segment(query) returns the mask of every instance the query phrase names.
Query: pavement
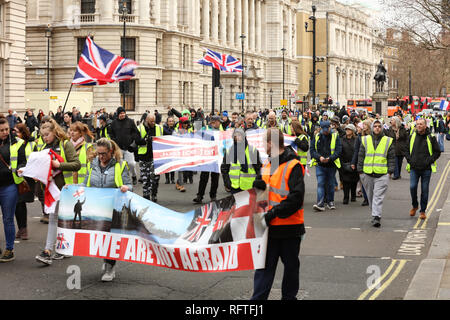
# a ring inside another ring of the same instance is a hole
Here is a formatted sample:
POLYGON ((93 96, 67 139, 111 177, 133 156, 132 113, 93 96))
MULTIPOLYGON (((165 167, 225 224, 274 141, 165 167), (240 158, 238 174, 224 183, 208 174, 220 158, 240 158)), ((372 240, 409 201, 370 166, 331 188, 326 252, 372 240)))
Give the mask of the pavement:
POLYGON ((408 300, 450 300, 450 192, 440 213, 439 219, 433 240, 426 258, 422 260, 403 299, 408 300))

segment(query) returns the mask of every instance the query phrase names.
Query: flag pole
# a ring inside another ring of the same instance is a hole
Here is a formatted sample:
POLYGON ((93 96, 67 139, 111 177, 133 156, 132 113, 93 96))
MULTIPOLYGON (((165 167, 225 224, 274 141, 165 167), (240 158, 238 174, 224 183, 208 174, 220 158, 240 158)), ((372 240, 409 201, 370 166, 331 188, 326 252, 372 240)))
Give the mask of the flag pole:
POLYGON ((73 86, 73 83, 71 83, 71 85, 65 101, 64 107, 63 108, 62 113, 64 116, 64 113, 66 106, 68 100, 73 86))

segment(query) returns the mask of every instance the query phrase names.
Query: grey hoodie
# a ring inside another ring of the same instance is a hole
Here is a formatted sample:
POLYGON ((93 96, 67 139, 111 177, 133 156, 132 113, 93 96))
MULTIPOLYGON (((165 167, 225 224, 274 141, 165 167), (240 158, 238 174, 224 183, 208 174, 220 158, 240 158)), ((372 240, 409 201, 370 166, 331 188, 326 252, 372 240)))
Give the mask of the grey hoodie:
MULTIPOLYGON (((394 143, 392 143, 388 150, 387 158, 388 162, 388 173, 391 174, 394 172, 395 168, 395 150, 394 143)), ((358 155, 357 170, 359 173, 363 173, 364 160, 366 155, 366 151, 364 146, 363 143, 361 143, 358 155)), ((374 148, 376 149, 381 139, 385 135, 383 131, 378 135, 373 134, 371 134, 373 141, 374 148)), ((370 174, 370 176, 377 178, 378 178, 384 175, 372 173, 374 174, 370 174)))

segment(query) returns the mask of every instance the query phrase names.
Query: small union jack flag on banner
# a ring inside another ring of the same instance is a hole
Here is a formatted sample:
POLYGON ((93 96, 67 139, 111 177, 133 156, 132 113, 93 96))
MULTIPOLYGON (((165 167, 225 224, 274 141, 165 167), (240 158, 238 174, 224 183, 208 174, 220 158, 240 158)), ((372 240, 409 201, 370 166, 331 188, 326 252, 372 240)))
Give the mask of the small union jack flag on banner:
POLYGON ((56 250, 57 249, 68 249, 69 247, 70 246, 68 241, 64 238, 64 234, 62 233, 58 233, 57 238, 56 250))
POLYGON ((209 49, 203 49, 207 52, 202 59, 195 61, 197 63, 207 66, 209 66, 224 72, 242 72, 243 69, 241 61, 235 58, 230 55, 218 53, 209 49))
POLYGON ((136 62, 130 59, 126 59, 110 52, 96 45, 90 37, 87 37, 85 45, 81 55, 75 75, 72 84, 79 85, 84 85, 88 86, 93 85, 103 85, 114 82, 129 80, 135 76, 134 71, 138 66, 136 62))

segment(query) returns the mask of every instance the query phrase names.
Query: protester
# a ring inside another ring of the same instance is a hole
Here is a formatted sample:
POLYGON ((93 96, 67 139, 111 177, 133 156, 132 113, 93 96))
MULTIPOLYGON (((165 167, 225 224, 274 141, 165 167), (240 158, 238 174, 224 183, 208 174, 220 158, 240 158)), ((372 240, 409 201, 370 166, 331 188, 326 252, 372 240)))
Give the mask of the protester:
POLYGON ((9 127, 10 128, 14 128, 17 123, 19 123, 16 115, 14 115, 14 111, 12 109, 8 109, 8 115, 6 117, 9 127))
POLYGON ((279 257, 284 265, 284 269, 281 292, 283 300, 295 300, 299 289, 299 274, 300 262, 299 257, 301 238, 305 234, 303 205, 305 192, 304 175, 304 168, 300 163, 298 157, 292 148, 284 146, 284 135, 278 128, 267 129, 265 141, 266 152, 269 156, 269 162, 262 168, 262 175, 263 181, 255 179, 254 186, 263 190, 269 185, 269 205, 268 210, 263 219, 269 229, 269 235, 267 245, 265 268, 256 270, 254 276, 254 289, 251 300, 267 300, 269 296, 275 275, 279 257))
MULTIPOLYGON (((62 157, 64 161, 62 162, 56 159, 51 160, 51 168, 55 175, 53 179, 58 188, 61 190, 66 183, 71 180, 73 172, 76 172, 82 168, 73 145, 69 140, 69 138, 62 128, 57 124, 55 120, 51 119, 43 124, 42 125, 40 131, 45 143, 44 150, 47 149, 52 150, 57 154, 62 157)), ((57 227, 58 219, 57 212, 51 212, 49 215, 49 222, 46 241, 45 248, 40 255, 36 256, 36 260, 45 264, 48 265, 52 264, 52 259, 60 259, 64 257, 56 253, 52 256, 56 240, 57 227)))
POLYGON ((147 117, 145 122, 139 126, 140 139, 137 140, 138 148, 138 154, 137 159, 139 163, 141 177, 143 181, 143 198, 150 200, 151 195, 151 201, 157 202, 157 195, 160 177, 160 175, 155 175, 152 142, 152 138, 164 135, 162 126, 156 124, 156 116, 149 114, 147 117))
POLYGON ((262 164, 258 150, 253 146, 249 145, 244 132, 241 128, 233 129, 233 144, 225 153, 221 167, 221 171, 224 182, 225 188, 230 190, 232 194, 253 188, 254 179, 261 179, 260 171, 262 164))
POLYGON ((291 125, 292 120, 289 118, 288 117, 288 113, 286 109, 284 109, 281 113, 281 118, 279 122, 279 126, 283 133, 290 135, 292 135, 291 128, 290 123, 291 125))
POLYGON ((417 195, 419 180, 421 180, 420 213, 420 219, 426 219, 426 211, 428 203, 429 193, 429 185, 432 172, 436 172, 436 162, 441 154, 441 149, 436 139, 427 127, 425 119, 421 118, 416 121, 415 131, 410 136, 407 142, 408 147, 405 154, 406 159, 408 163, 407 169, 410 173, 410 191, 412 203, 412 208, 410 211, 410 216, 414 216, 419 208, 419 203, 417 197, 417 195))
POLYGON ((94 146, 90 143, 87 142, 87 137, 94 139, 93 135, 86 125, 78 121, 70 125, 70 141, 74 147, 77 155, 81 165, 80 171, 72 173, 72 177, 65 178, 66 184, 81 183, 79 182, 83 181, 87 173, 87 168, 88 164, 93 158, 95 154, 94 146))
POLYGON ((36 130, 34 129, 39 129, 39 124, 31 109, 28 109, 24 117, 25 123, 30 133, 32 133, 36 130))
POLYGON ((245 113, 245 131, 254 130, 259 129, 259 128, 254 121, 254 113, 249 111, 245 113))
POLYGON ((291 124, 292 130, 291 128, 292 133, 296 136, 295 143, 297 147, 297 153, 300 159, 301 164, 305 167, 307 164, 307 160, 310 140, 309 137, 303 128, 298 120, 293 120, 291 124))
POLYGON ((334 201, 335 187, 335 180, 336 170, 341 167, 339 158, 341 155, 342 149, 341 140, 336 132, 331 132, 329 121, 321 121, 321 133, 317 133, 311 141, 310 152, 312 161, 311 166, 316 166, 317 185, 317 203, 312 207, 316 211, 325 211, 325 203, 329 209, 332 210, 336 209, 334 201))
POLYGON ((396 162, 394 174, 392 178, 394 180, 401 179, 401 172, 403 161, 403 159, 407 145, 408 134, 401 121, 399 117, 395 116, 391 118, 390 124, 390 128, 387 130, 386 135, 392 138, 395 151, 396 162))
POLYGON ((384 135, 381 121, 375 120, 372 124, 372 134, 363 137, 358 156, 357 170, 367 195, 372 218, 371 222, 373 227, 381 227, 381 221, 383 201, 388 187, 389 177, 395 170, 395 150, 392 144, 392 139, 384 135))
MULTIPOLYGON (((171 135, 174 133, 175 129, 175 122, 173 117, 171 116, 170 115, 167 119, 166 123, 164 123, 163 128, 163 135, 171 135)), ((165 173, 165 177, 166 179, 165 184, 171 184, 169 183, 175 184, 175 172, 173 171, 169 173, 165 173)))
MULTIPOLYGON (((34 197, 35 181, 31 178, 25 177, 25 179, 28 184, 30 188, 29 192, 19 195, 16 207, 15 214, 18 230, 16 234, 16 239, 28 240, 27 217, 27 208, 26 203, 34 203, 34 197)), ((25 146, 25 155, 27 160, 32 152, 37 150, 36 144, 31 136, 27 126, 24 124, 17 124, 14 131, 18 139, 20 139, 24 142, 20 142, 25 146)))
POLYGON ((136 141, 140 139, 140 134, 136 126, 135 122, 126 115, 126 111, 122 106, 117 109, 117 119, 113 120, 110 126, 110 133, 111 139, 115 141, 122 151, 124 160, 128 163, 132 177, 133 185, 137 184, 136 164, 134 154, 135 149, 137 149, 136 141))
MULTIPOLYGON (((23 178, 19 178, 17 174, 17 169, 25 165, 26 161, 25 150, 25 145, 20 143, 11 133, 8 121, 5 117, 0 116, 0 205, 2 212, 4 231, 6 243, 6 248, 0 258, 0 262, 7 262, 15 260, 14 249, 15 231, 14 218, 18 196, 18 189, 17 185, 23 181, 23 178)), ((0 254, 2 253, 0 249, 0 254)))
MULTIPOLYGON (((88 187, 103 188, 119 188, 124 194, 128 191, 132 191, 132 183, 126 161, 122 161, 121 151, 117 144, 113 141, 105 138, 102 138, 96 142, 97 148, 97 157, 94 158, 90 165, 89 171, 82 184, 83 185, 88 187)), ((101 280, 107 282, 112 281, 115 277, 115 260, 104 259, 103 270, 103 274, 101 280)))
MULTIPOLYGON (((220 174, 215 172, 202 171, 200 175, 200 180, 197 195, 193 200, 193 202, 198 204, 202 203, 203 198, 210 175, 211 175, 211 180, 210 193, 209 193, 211 201, 215 201, 216 199, 219 180, 220 174)), ((211 135, 210 131, 221 131, 221 127, 220 116, 212 116, 211 119, 210 125, 207 130, 201 132, 202 135, 206 135, 210 136, 211 141, 215 138, 211 135)))
POLYGON ((356 201, 356 190, 359 179, 358 173, 352 166, 352 161, 355 149, 356 139, 356 127, 352 124, 348 124, 345 128, 345 135, 341 137, 342 147, 342 153, 340 159, 341 163, 341 167, 339 170, 340 175, 340 179, 343 184, 343 190, 344 194, 343 203, 345 205, 349 203, 350 195, 351 193, 351 201, 354 202, 356 201))
POLYGON ((97 140, 101 138, 105 138, 110 139, 110 133, 109 135, 110 130, 107 117, 103 114, 101 114, 97 119, 99 122, 99 126, 97 129, 97 140))

